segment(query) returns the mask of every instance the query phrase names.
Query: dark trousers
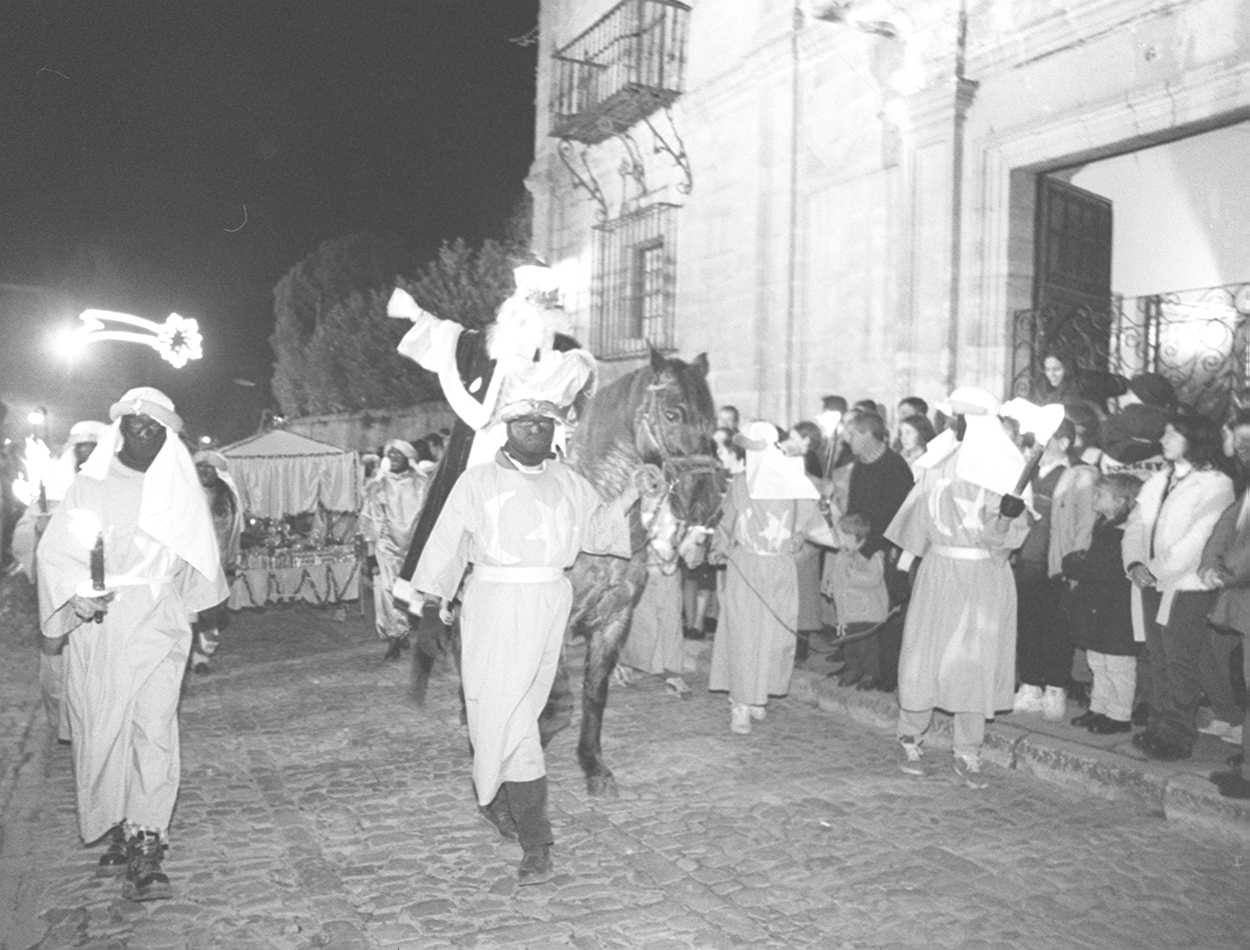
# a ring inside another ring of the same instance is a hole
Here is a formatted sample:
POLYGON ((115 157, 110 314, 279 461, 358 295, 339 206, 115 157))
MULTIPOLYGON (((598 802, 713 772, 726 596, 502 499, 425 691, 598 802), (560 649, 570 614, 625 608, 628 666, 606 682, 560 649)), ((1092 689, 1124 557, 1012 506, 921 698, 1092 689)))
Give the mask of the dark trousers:
POLYGON ((1066 687, 1070 679, 1073 650, 1068 634, 1066 617, 1060 606, 1061 582, 1048 577, 1045 565, 1021 564, 1014 569, 1017 591, 1017 673, 1021 684, 1066 687))
POLYGON ((1207 648, 1208 627, 1206 619, 1218 595, 1216 591, 1182 591, 1175 594, 1167 624, 1162 626, 1155 621, 1162 595, 1156 590, 1146 589, 1142 591, 1146 628, 1148 653, 1151 670, 1150 720, 1148 728, 1187 750, 1191 749, 1197 737, 1195 717, 1202 689, 1201 663, 1203 652, 1207 648))
POLYGON ((491 808, 505 808, 516 824, 519 842, 524 850, 551 845, 553 841, 551 825, 547 815, 547 777, 523 782, 504 782, 491 808))

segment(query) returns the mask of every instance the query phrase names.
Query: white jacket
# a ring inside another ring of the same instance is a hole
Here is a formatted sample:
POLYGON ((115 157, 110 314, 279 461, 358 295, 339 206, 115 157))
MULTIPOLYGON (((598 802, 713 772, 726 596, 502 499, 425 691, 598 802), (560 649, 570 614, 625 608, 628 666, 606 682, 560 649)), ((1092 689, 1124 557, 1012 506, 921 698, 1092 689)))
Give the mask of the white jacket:
MULTIPOLYGON (((1125 526, 1122 545, 1123 562, 1126 568, 1135 563, 1144 564, 1156 578, 1156 587, 1163 595, 1156 621, 1166 625, 1176 592, 1209 589, 1198 577, 1198 569, 1204 547, 1219 517, 1235 498, 1230 477, 1215 470, 1192 470, 1175 480, 1165 500, 1163 496, 1173 469, 1169 468, 1156 473, 1145 482, 1125 526), (1154 556, 1150 553, 1152 532, 1154 556)), ((1140 592, 1135 586, 1133 602, 1134 633, 1137 641, 1144 641, 1140 592)))

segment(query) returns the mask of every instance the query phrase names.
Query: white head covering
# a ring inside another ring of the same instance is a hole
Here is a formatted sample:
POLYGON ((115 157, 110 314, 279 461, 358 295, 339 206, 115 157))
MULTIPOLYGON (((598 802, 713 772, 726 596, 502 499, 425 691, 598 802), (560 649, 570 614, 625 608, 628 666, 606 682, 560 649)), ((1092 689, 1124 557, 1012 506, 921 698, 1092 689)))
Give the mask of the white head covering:
POLYGON ((121 448, 120 418, 129 414, 145 414, 164 425, 168 432, 164 443, 145 474, 138 523, 140 529, 167 547, 211 581, 221 572, 217 543, 204 494, 197 477, 190 453, 178 437, 182 424, 171 400, 163 393, 152 387, 139 387, 130 390, 110 408, 110 416, 114 421, 104 432, 95 449, 80 471, 81 476, 101 481, 107 478, 114 457, 121 448))
POLYGON ((87 443, 98 443, 108 428, 108 423, 91 420, 84 420, 76 423, 71 427, 66 446, 72 446, 87 443))
POLYGON ((746 474, 748 494, 752 500, 783 499, 819 499, 819 493, 804 471, 804 461, 802 456, 787 456, 778 445, 780 434, 773 424, 762 421, 753 421, 734 438, 746 450, 746 474))
POLYGON ((1000 400, 985 389, 973 386, 961 386, 952 391, 944 401, 935 407, 947 415, 996 415, 1000 407, 1000 400))
POLYGON ((406 457, 410 464, 416 465, 417 459, 417 453, 415 447, 408 441, 396 438, 387 441, 384 446, 384 454, 392 449, 397 450, 406 457))
POLYGON ((206 464, 210 465, 220 474, 226 474, 229 470, 229 464, 227 458, 219 451, 208 449, 196 451, 193 457, 193 461, 195 465, 206 464))

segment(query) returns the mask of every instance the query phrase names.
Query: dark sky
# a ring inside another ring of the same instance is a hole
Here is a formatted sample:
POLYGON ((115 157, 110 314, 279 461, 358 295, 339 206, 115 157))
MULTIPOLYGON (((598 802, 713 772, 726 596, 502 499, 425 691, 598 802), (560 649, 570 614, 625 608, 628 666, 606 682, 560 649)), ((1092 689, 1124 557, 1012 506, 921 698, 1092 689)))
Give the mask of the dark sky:
POLYGON ((404 2, 166 0, 160 3, 9 1, 0 35, 0 282, 55 286, 77 305, 121 310, 160 320, 172 310, 199 319, 206 343, 206 359, 175 371, 146 348, 103 343, 90 350, 87 364, 70 371, 45 347, 49 316, 40 301, 0 292, 0 324, 9 343, 0 350, 0 396, 13 407, 7 432, 20 435, 28 401, 46 402, 56 415, 104 415, 109 397, 134 384, 165 387, 194 428, 232 435, 250 431, 268 396, 273 285, 287 269, 323 240, 357 230, 395 231, 414 249, 414 265, 428 258, 443 238, 479 239, 497 232, 520 198, 532 153, 535 47, 509 42, 535 26, 538 0, 408 0, 404 2), (235 377, 259 382, 251 391, 230 381, 235 377))

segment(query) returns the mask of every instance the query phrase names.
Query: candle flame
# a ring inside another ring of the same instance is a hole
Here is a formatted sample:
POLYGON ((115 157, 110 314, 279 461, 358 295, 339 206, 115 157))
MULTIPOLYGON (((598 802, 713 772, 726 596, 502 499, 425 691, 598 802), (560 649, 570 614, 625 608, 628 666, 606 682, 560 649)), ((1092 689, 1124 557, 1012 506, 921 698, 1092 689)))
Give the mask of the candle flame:
POLYGON ((84 550, 90 550, 95 544, 102 531, 102 524, 96 513, 88 509, 74 509, 69 511, 67 525, 71 536, 76 544, 80 544, 84 550))

